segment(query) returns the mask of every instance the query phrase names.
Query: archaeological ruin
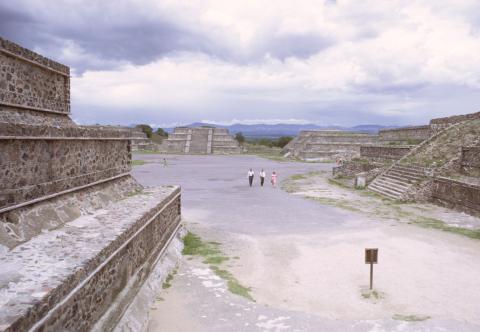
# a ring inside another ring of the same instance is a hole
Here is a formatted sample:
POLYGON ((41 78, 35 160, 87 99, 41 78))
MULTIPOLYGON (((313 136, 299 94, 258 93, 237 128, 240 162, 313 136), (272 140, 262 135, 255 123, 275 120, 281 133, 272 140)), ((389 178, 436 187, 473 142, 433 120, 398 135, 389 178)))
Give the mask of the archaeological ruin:
POLYGON ((177 234, 181 217, 180 190, 177 186, 144 188, 130 175, 132 140, 145 138, 130 129, 116 127, 78 126, 70 119, 70 69, 0 37, 0 331, 61 331, 111 330, 122 315, 168 244, 177 234))
POLYGON ((301 131, 300 134, 285 146, 282 152, 286 157, 312 161, 323 161, 334 160, 338 158, 350 159, 360 155, 360 147, 366 145, 375 144, 378 140, 378 136, 359 132, 336 131, 330 130, 310 130, 306 131, 301 131))
POLYGON ((131 146, 131 150, 132 152, 143 151, 159 151, 160 147, 160 145, 152 141, 152 140, 147 137, 147 134, 139 130, 134 129, 133 131, 132 129, 131 146))
POLYGON ((384 130, 379 131, 379 144, 360 147, 360 157, 352 158, 333 170, 334 176, 349 177, 356 177, 356 182, 364 185, 368 185, 368 189, 385 197, 396 200, 413 201, 429 201, 476 215, 480 215, 480 112, 470 114, 441 118, 432 119, 428 125, 384 130))
POLYGON ((237 154, 243 152, 237 141, 229 134, 228 129, 207 127, 198 127, 194 128, 184 127, 177 127, 172 134, 169 135, 168 139, 164 140, 160 146, 159 150, 164 153, 179 154, 237 154))

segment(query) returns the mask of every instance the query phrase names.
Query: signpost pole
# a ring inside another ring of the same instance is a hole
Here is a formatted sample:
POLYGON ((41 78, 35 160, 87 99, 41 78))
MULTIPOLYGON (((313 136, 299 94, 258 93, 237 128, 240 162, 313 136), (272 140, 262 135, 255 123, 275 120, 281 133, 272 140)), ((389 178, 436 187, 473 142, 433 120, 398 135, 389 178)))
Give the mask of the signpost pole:
POLYGON ((370 265, 370 290, 374 289, 373 288, 373 262, 371 262, 370 265))
POLYGON ((374 289, 373 288, 373 264, 377 264, 378 262, 378 248, 366 248, 365 251, 365 262, 366 264, 370 264, 370 290, 374 289))

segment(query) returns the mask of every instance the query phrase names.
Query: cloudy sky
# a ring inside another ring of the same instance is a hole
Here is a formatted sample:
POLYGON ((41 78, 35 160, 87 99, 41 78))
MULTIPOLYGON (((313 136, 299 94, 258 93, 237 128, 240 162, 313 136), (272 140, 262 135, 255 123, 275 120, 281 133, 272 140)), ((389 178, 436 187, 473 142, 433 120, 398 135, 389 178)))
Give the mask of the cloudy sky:
POLYGON ((422 124, 434 117, 480 111, 480 0, 409 1, 405 0, 339 0, 335 1, 233 0, 142 0, 89 1, 75 0, 18 0, 0 2, 0 35, 72 67, 72 117, 81 123, 131 124, 140 122, 166 126, 205 120, 220 123, 305 123, 352 125, 372 123, 393 125, 422 124))

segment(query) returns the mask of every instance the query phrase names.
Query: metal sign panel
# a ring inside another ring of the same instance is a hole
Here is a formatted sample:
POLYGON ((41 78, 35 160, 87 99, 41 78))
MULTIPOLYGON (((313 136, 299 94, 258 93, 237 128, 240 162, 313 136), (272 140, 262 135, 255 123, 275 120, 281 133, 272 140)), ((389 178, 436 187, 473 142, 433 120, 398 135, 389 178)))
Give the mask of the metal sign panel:
POLYGON ((377 264, 378 262, 378 248, 366 248, 365 251, 365 264, 377 264))

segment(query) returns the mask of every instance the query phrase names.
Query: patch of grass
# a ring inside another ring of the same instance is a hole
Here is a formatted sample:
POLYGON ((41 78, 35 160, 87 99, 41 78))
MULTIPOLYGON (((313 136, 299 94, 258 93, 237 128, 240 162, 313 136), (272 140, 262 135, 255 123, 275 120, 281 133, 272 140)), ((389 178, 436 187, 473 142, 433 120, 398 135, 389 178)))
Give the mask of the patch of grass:
POLYGON ((361 296, 365 299, 372 299, 377 300, 384 299, 385 297, 384 293, 376 291, 377 290, 364 290, 366 291, 362 291, 361 296))
POLYGON ((132 166, 138 166, 146 164, 147 163, 143 160, 132 160, 131 163, 132 166))
POLYGON ((290 177, 291 180, 295 181, 307 179, 307 178, 306 174, 295 174, 290 177))
POLYGON ((312 197, 308 196, 307 198, 314 200, 322 204, 327 205, 328 205, 340 208, 350 211, 355 212, 362 212, 362 210, 358 208, 351 205, 351 201, 342 199, 336 199, 324 197, 312 197))
POLYGON ((289 177, 288 179, 294 181, 305 180, 312 177, 317 176, 321 174, 321 172, 308 172, 310 173, 296 174, 295 174, 289 177))
POLYGON ((226 261, 230 259, 229 258, 224 256, 208 256, 203 262, 203 263, 208 264, 214 264, 218 265, 221 264, 226 261))
POLYGON ((154 150, 137 150, 139 151, 135 151, 132 153, 137 154, 161 154, 161 152, 154 150))
POLYGON ((143 194, 143 189, 139 189, 132 191, 126 194, 127 197, 132 197, 138 195, 143 194))
POLYGON ((250 292, 251 292, 251 288, 250 287, 246 287, 240 284, 238 280, 228 271, 220 268, 216 266, 210 266, 210 267, 215 274, 219 277, 227 281, 227 286, 230 292, 237 295, 242 296, 252 301, 255 301, 251 295, 250 292))
POLYGON ((167 276, 163 284, 162 285, 162 289, 167 289, 171 287, 171 283, 173 280, 174 276, 177 272, 177 269, 175 269, 169 274, 167 276))
MULTIPOLYGON (((228 271, 218 266, 229 260, 229 257, 225 256, 219 248, 221 243, 214 241, 205 242, 197 235, 189 231, 183 240, 184 244, 184 248, 182 254, 187 255, 204 257, 203 264, 209 264, 210 269, 218 276, 226 281, 229 291, 234 294, 242 296, 254 302, 254 300, 250 293, 251 289, 240 284, 238 280, 228 271)), ((168 281, 168 276, 166 281, 168 281)))
POLYGON ((348 189, 354 189, 348 185, 344 182, 339 179, 332 178, 328 178, 328 183, 332 185, 337 186, 341 188, 348 189))
POLYGON ((422 315, 410 315, 394 314, 392 318, 395 320, 408 321, 408 322, 423 321, 427 320, 431 318, 430 316, 422 315))
POLYGON ((461 235, 466 236, 473 239, 480 239, 480 229, 470 229, 461 227, 451 226, 447 224, 440 220, 433 218, 421 216, 418 216, 411 220, 411 224, 416 224, 423 227, 427 228, 431 228, 453 233, 461 235))
POLYGON ((201 256, 205 258, 212 256, 223 256, 220 250, 218 244, 214 244, 207 242, 203 242, 199 236, 189 231, 183 240, 184 244, 184 248, 182 252, 183 255, 194 255, 201 256))

